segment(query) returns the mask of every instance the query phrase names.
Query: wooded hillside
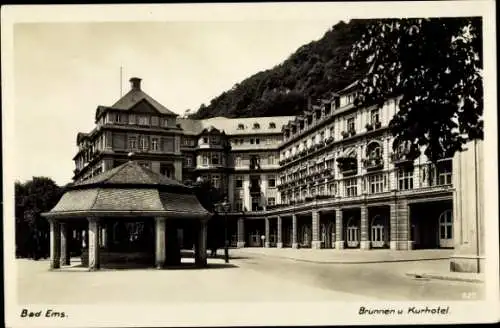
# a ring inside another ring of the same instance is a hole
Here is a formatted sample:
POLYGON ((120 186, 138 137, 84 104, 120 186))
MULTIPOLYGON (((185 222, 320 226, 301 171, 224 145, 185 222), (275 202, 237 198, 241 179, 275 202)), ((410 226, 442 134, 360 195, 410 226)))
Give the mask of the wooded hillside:
POLYGON ((209 105, 202 105, 197 112, 192 114, 192 118, 201 119, 219 116, 231 117, 270 116, 293 115, 300 113, 307 104, 309 98, 313 101, 327 96, 333 91, 341 89, 359 77, 366 70, 357 68, 345 69, 345 64, 353 43, 360 39, 369 20, 353 20, 348 23, 341 22, 332 27, 320 40, 312 42, 301 47, 281 64, 271 69, 259 72, 237 84, 231 89, 212 99, 209 105))

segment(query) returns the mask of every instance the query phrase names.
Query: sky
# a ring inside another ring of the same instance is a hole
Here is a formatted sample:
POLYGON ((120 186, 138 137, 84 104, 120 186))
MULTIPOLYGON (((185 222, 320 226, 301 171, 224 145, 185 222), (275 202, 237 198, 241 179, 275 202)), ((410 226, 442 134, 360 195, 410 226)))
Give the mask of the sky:
POLYGON ((29 23, 15 24, 14 29, 14 119, 15 133, 14 144, 16 163, 15 179, 21 181, 29 180, 34 176, 48 176, 60 185, 70 182, 74 165, 72 159, 76 152, 76 136, 78 132, 90 132, 94 126, 94 114, 98 105, 111 105, 120 98, 120 67, 124 67, 121 84, 124 94, 130 89, 129 78, 135 76, 142 78, 142 89, 165 106, 178 114, 183 114, 186 109, 197 110, 202 103, 208 104, 210 100, 244 79, 262 70, 271 68, 283 61, 302 45, 321 38, 327 30, 337 23, 338 19, 304 20, 163 22, 29 23))

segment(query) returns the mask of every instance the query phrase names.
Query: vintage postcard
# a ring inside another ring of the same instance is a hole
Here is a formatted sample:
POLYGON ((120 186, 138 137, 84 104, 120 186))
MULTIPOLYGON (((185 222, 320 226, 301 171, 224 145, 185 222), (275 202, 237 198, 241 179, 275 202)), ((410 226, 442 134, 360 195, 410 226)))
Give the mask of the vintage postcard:
POLYGON ((499 318, 497 111, 495 5, 494 1, 269 3, 128 5, 2 6, 2 99, 5 291, 6 326, 11 327, 358 325, 497 322, 499 318))

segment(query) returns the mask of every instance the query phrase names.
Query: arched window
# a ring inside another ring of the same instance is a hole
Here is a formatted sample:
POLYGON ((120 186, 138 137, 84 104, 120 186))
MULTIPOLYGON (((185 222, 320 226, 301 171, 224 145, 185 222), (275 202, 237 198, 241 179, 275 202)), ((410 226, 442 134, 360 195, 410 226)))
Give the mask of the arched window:
POLYGON ((378 158, 382 157, 382 148, 378 142, 372 142, 368 144, 367 149, 367 153, 366 151, 367 158, 371 159, 378 158))
POLYGON ((256 129, 260 129, 260 124, 258 123, 254 123, 253 128, 256 129))
POLYGON ((274 122, 270 122, 269 124, 269 128, 271 129, 275 129, 276 128, 276 124, 274 122))

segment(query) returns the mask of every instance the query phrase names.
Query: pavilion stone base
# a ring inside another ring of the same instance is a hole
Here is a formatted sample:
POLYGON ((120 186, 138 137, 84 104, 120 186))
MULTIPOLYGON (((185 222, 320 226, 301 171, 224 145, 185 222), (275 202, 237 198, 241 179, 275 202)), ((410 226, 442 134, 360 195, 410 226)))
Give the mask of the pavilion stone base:
POLYGON ((485 257, 480 255, 476 255, 475 249, 471 247, 465 247, 463 246, 456 249, 455 253, 451 256, 450 263, 450 271, 455 272, 485 273, 485 257))
POLYGON ((311 244, 311 248, 314 249, 320 249, 321 247, 321 241, 312 241, 311 244))
MULTIPOLYGON (((102 267, 118 265, 137 265, 150 266, 154 265, 154 256, 152 252, 112 252, 101 249, 100 252, 100 266, 102 267)), ((83 267, 88 267, 88 249, 84 249, 82 253, 81 258, 81 262, 83 267)))

